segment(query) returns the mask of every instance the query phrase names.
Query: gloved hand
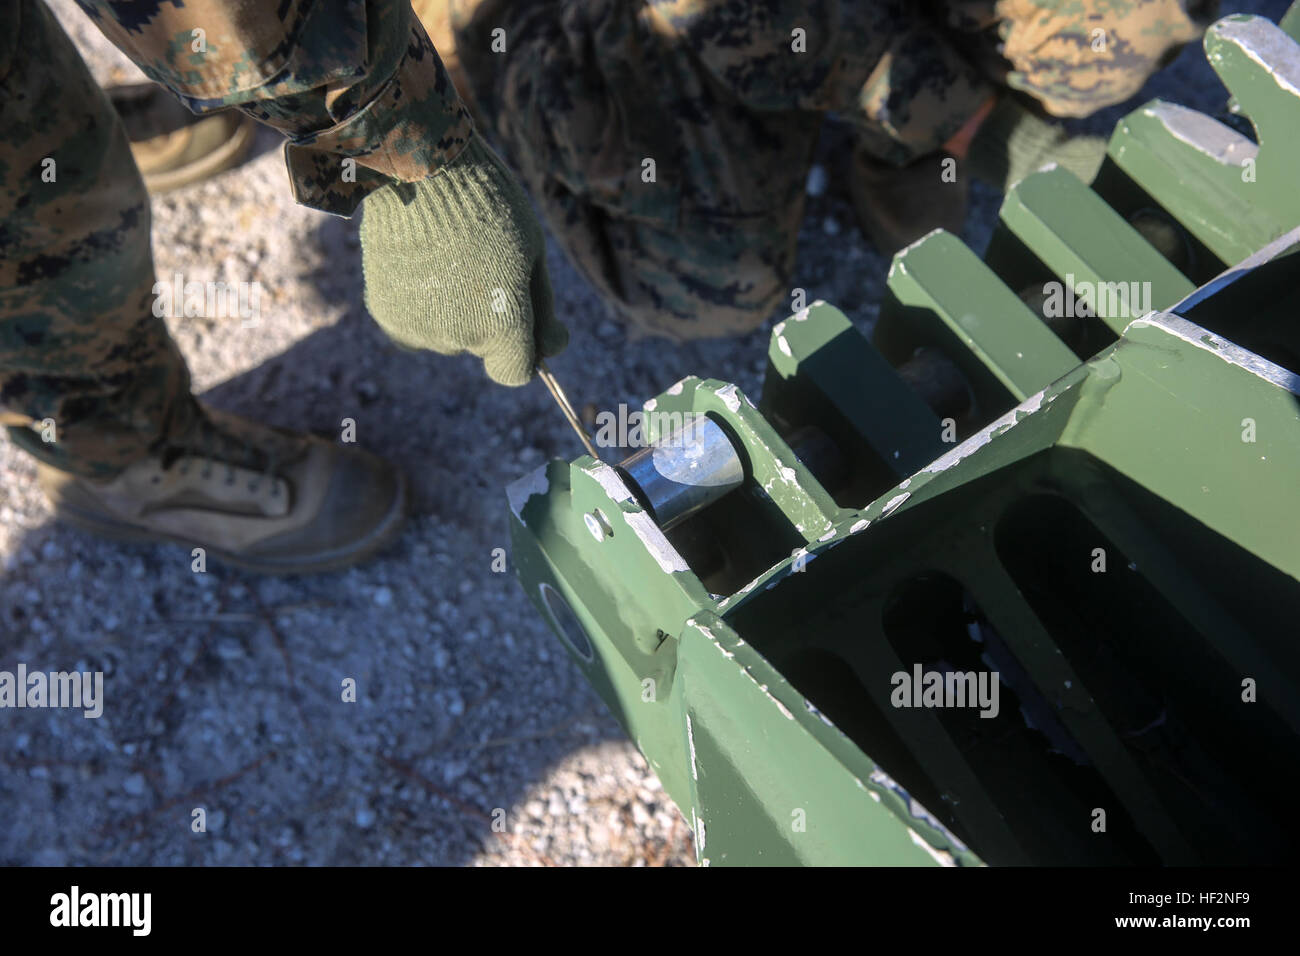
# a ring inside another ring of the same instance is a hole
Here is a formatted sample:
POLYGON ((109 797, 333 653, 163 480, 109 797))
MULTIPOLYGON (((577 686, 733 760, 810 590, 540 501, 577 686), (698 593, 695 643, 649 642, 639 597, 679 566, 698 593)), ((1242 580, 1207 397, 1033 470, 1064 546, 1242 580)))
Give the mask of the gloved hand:
POLYGON ((367 308, 397 344, 451 355, 467 351, 482 358, 488 375, 500 384, 520 386, 530 381, 538 358, 559 353, 567 344, 568 332, 556 318, 546 265, 543 233, 524 192, 498 156, 476 135, 453 161, 428 180, 385 185, 365 197, 360 231, 367 308))
POLYGON ((1091 185, 1105 156, 1108 141, 1098 136, 1070 136, 1061 126, 1046 121, 1035 115, 1009 95, 1003 94, 987 118, 983 120, 971 144, 968 157, 975 176, 1005 192, 1018 181, 1051 162, 1071 171, 1085 183, 1091 185))

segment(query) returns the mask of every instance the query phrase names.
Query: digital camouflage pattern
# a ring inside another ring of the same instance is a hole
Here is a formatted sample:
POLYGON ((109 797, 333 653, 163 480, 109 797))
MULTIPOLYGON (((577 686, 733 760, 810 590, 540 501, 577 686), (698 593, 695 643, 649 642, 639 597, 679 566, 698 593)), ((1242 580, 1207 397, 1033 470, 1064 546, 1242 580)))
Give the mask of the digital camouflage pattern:
POLYGON ((188 371, 162 320, 152 315, 154 271, 150 250, 150 201, 115 112, 44 3, 24 0, 0 7, 0 107, 7 136, 0 139, 0 410, 15 441, 55 466, 93 476, 112 474, 169 429, 185 429, 193 412, 188 371), (53 433, 40 424, 52 419, 53 433))
MULTIPOLYGON (((417 0, 417 20, 404 0, 184 0, 77 0, 99 27, 147 73, 199 112, 231 105, 286 133, 290 178, 299 202, 346 216, 378 185, 432 175, 474 136, 474 122, 427 33, 432 33, 470 103, 518 169, 570 258, 624 319, 643 331, 679 338, 723 335, 756 327, 789 297, 805 180, 817 131, 827 111, 853 124, 873 155, 898 165, 937 149, 1002 82, 1032 95, 1058 115, 1082 115, 1130 96, 1169 53, 1196 35, 1212 11, 1189 12, 1180 0, 937 0, 907 4, 867 0, 417 0), (344 174, 346 158, 356 158, 355 181, 344 174)), ((108 475, 194 422, 186 368, 161 319, 153 317, 148 201, 119 123, 58 24, 39 0, 10 0, 0 13, 0 107, 7 135, 0 154, 0 413, 12 423, 57 422, 55 444, 25 426, 11 429, 17 441, 56 466, 91 476, 108 475), (57 180, 42 181, 44 160, 57 162, 57 180)))
POLYGON ((107 37, 135 61, 150 78, 166 86, 197 113, 232 105, 287 134, 286 159, 297 202, 337 214, 350 215, 366 193, 394 179, 409 182, 425 178, 459 153, 473 132, 472 122, 434 48, 407 3, 390 0, 288 0, 273 3, 220 0, 136 0, 130 4, 98 0, 76 0, 107 37), (355 181, 343 174, 342 159, 356 158, 355 181))
MULTIPOLYGON (((991 17, 985 15, 976 20, 984 38, 983 59, 988 71, 1010 87, 1033 95, 1051 115, 1080 118, 1134 96, 1148 78, 1185 44, 1199 37, 1216 16, 1219 0, 997 0, 991 17)), ((990 6, 986 0, 951 4, 957 19, 990 6)))
MULTIPOLYGON (((162 319, 154 316, 149 200, 116 114, 50 11, 38 0, 13 0, 0 8, 0 112, 7 135, 0 145, 0 416, 16 442, 57 467, 91 477, 107 477, 174 436, 190 433, 199 416, 186 366, 162 319)), ((334 213, 351 214, 364 194, 387 182, 422 180, 459 153, 473 133, 473 125, 429 39, 405 2, 346 0, 240 3, 212 0, 109 2, 78 0, 97 25, 145 71, 198 112, 233 105, 287 134, 286 157, 297 200, 334 213), (344 175, 343 159, 356 156, 355 181, 344 175)))
POLYGON ((819 125, 829 111, 851 124, 870 155, 897 166, 938 150, 1003 83, 1034 95, 1050 113, 1082 116, 1135 93, 1164 57, 1198 34, 1209 15, 1191 16, 1179 0, 942 0, 904 4, 853 0, 418 0, 414 4, 486 128, 499 140, 575 265, 627 322, 643 331, 679 339, 747 332, 789 301, 804 188, 819 125))

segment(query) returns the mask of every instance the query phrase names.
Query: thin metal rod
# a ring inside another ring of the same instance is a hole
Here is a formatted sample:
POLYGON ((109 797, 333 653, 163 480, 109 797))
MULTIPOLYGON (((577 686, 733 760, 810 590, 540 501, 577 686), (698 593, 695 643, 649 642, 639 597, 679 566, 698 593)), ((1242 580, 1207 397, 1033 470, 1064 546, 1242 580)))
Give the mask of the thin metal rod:
POLYGON ((537 371, 539 376, 556 401, 565 417, 578 435, 590 456, 595 459, 599 460, 600 456, 563 390, 544 362, 539 360, 537 364, 537 371))

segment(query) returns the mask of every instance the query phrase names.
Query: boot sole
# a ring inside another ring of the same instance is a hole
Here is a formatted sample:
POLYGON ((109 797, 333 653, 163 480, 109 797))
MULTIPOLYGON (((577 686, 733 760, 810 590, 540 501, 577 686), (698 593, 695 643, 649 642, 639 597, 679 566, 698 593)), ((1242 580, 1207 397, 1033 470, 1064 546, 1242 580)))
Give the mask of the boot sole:
POLYGON ((268 559, 236 554, 184 537, 149 531, 138 526, 81 510, 66 504, 56 506, 55 515, 60 521, 101 538, 125 543, 178 545, 187 549, 202 548, 221 562, 249 572, 276 576, 325 573, 349 568, 373 556, 394 542, 403 528, 407 514, 407 478, 399 471, 397 492, 391 510, 369 534, 343 548, 321 553, 309 559, 268 559))

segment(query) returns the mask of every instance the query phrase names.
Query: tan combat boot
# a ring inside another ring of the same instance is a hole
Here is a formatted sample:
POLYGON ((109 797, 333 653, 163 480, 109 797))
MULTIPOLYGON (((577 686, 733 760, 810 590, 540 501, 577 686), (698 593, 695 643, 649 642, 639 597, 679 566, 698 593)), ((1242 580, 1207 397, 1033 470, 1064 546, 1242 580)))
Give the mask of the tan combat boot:
POLYGON ((968 186, 963 174, 954 181, 945 181, 943 161, 949 157, 939 152, 900 168, 875 160, 860 146, 853 150, 851 166, 850 193, 858 224, 879 253, 887 257, 939 227, 959 235, 966 219, 968 186))
POLYGON ((131 465, 110 481, 92 481, 40 464, 40 481, 59 518, 85 530, 121 540, 159 541, 206 549, 207 555, 251 571, 276 574, 318 572, 338 569, 364 560, 394 540, 405 516, 406 482, 399 470, 377 456, 310 436, 280 431, 208 408, 189 431, 156 454, 131 465))
POLYGON ((105 91, 127 130, 131 150, 149 193, 156 195, 209 178, 240 163, 251 149, 256 129, 256 121, 232 108, 200 116, 194 115, 165 90, 152 82, 110 87, 105 91))

